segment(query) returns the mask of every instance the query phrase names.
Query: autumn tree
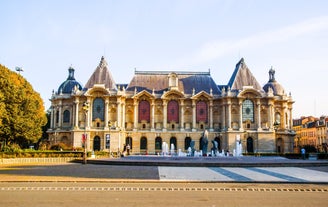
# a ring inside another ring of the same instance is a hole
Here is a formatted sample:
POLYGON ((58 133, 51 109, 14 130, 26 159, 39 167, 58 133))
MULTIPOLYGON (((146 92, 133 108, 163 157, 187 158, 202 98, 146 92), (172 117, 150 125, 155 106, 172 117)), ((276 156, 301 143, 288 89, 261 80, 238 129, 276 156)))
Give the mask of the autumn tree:
POLYGON ((18 144, 22 147, 26 147, 30 144, 36 142, 42 135, 42 128, 46 123, 46 114, 44 108, 43 101, 38 93, 33 88, 29 82, 19 74, 16 73, 1 65, 0 66, 0 140, 8 145, 14 144, 18 144))

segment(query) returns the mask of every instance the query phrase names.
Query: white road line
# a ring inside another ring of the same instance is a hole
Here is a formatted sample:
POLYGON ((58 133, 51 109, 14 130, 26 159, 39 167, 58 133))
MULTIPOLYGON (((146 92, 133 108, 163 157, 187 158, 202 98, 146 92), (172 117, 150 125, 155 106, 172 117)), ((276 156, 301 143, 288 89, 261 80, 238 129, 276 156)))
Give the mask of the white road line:
POLYGON ((319 171, 301 168, 293 167, 266 167, 264 168, 259 168, 264 170, 271 171, 277 173, 294 177, 305 180, 313 182, 328 182, 328 173, 319 171))
POLYGON ((158 167, 159 175, 161 181, 213 181, 233 181, 233 179, 232 179, 214 171, 210 169, 201 167, 158 167))
POLYGON ((222 169, 228 170, 229 171, 243 176, 251 179, 254 181, 287 181, 287 180, 273 176, 258 172, 253 171, 246 168, 235 168, 223 167, 222 169))

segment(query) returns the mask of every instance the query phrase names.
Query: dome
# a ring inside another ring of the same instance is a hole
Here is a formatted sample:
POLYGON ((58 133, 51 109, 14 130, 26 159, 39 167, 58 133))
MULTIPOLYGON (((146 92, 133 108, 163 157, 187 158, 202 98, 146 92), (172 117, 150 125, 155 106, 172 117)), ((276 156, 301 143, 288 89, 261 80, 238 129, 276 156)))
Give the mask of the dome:
POLYGON ((270 87, 272 90, 274 95, 284 95, 285 93, 285 91, 281 84, 278 83, 275 79, 275 71, 272 67, 269 72, 269 81, 268 83, 264 85, 263 89, 267 94, 269 90, 270 87))
POLYGON ((61 93, 69 93, 69 95, 76 86, 79 90, 82 90, 82 88, 81 84, 77 81, 75 79, 74 74, 74 70, 71 66, 68 70, 69 71, 69 75, 66 81, 65 81, 59 86, 58 91, 59 95, 61 93))

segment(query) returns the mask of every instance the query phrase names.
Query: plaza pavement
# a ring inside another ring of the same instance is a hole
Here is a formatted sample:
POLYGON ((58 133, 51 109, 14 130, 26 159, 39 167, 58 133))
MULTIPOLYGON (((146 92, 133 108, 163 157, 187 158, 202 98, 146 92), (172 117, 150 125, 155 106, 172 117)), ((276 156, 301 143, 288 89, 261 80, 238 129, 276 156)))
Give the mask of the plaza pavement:
POLYGON ((39 163, 24 165, 4 165, 0 166, 0 182, 95 182, 199 182, 246 183, 305 183, 328 184, 328 161, 293 160, 280 157, 227 157, 219 158, 209 157, 205 158, 175 157, 145 156, 129 156, 117 159, 111 158, 93 159, 89 159, 86 165, 81 164, 79 159, 76 163, 65 163, 51 164, 39 163))

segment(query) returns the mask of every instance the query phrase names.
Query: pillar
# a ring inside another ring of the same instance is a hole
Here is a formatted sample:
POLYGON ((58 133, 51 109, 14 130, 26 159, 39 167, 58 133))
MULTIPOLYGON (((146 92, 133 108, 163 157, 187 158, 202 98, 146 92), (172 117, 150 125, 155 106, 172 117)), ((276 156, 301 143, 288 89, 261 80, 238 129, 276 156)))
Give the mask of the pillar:
POLYGON ((258 131, 261 131, 262 130, 261 121, 261 106, 259 98, 257 101, 257 108, 258 122, 258 131))
POLYGON ((228 131, 232 130, 231 125, 231 100, 228 100, 228 113, 227 111, 228 115, 228 131))
POLYGON ((184 131, 184 100, 180 100, 180 131, 184 131))
POLYGON ((163 131, 166 131, 167 125, 167 101, 165 100, 163 100, 163 131))
POLYGON ((138 128, 138 101, 136 100, 134 100, 134 130, 135 132, 138 128))
POLYGON ((240 100, 239 103, 239 131, 244 131, 243 126, 243 117, 242 108, 243 100, 240 100))
POLYGON ((152 100, 151 105, 151 131, 155 131, 155 100, 152 100))
POLYGON ((210 127, 209 131, 214 131, 213 126, 213 100, 210 100, 209 105, 209 120, 210 126, 208 127, 210 127))
POLYGON ((192 131, 197 131, 196 126, 196 101, 194 100, 192 100, 192 131))
POLYGON ((78 129, 79 128, 78 123, 79 109, 79 101, 77 97, 75 103, 74 101, 75 105, 75 117, 74 124, 74 128, 78 129))

